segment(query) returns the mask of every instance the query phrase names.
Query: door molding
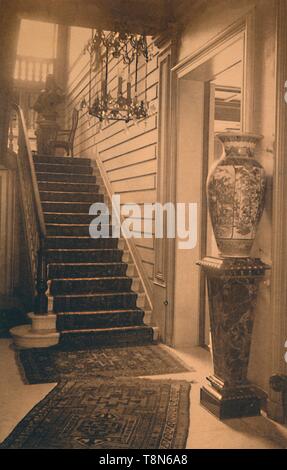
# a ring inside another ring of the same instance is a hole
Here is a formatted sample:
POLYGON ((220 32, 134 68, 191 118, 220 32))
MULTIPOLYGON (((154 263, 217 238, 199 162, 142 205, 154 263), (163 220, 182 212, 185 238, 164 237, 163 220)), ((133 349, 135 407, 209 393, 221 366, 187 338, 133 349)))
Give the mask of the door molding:
MULTIPOLYGON (((277 5, 276 44, 276 122, 274 175, 273 178, 273 213, 272 254, 271 291, 271 306, 270 311, 272 318, 272 346, 271 369, 271 374, 287 374, 287 365, 284 359, 285 350, 284 345, 287 338, 287 273, 286 269, 287 259, 287 227, 286 223, 287 215, 287 161, 286 157, 287 141, 287 104, 284 100, 285 88, 285 83, 287 79, 287 24, 286 20, 287 10, 286 0, 278 0, 277 5)), ((281 394, 270 389, 269 392, 268 413, 270 417, 281 421, 283 417, 281 394)))
POLYGON ((254 83, 255 33, 255 10, 253 7, 248 13, 219 33, 200 48, 185 58, 171 69, 177 81, 187 76, 191 72, 201 65, 232 44, 243 34, 244 44, 244 60, 243 66, 244 70, 243 85, 244 94, 242 104, 242 122, 243 130, 249 132, 253 132, 254 102, 254 83))
MULTIPOLYGON (((171 70, 177 59, 179 31, 175 30, 170 34, 156 38, 155 44, 161 49, 158 56, 159 80, 159 98, 158 100, 159 106, 157 170, 157 201, 163 205, 167 202, 175 202, 176 180, 175 176, 176 172, 176 165, 171 148, 171 137, 174 88, 173 76, 171 70)), ((173 318, 174 296, 174 276, 175 254, 175 240, 167 238, 165 232, 163 238, 155 238, 155 249, 154 286, 154 308, 157 324, 160 330, 160 336, 162 341, 169 346, 173 346, 173 318)), ((165 228, 166 215, 164 212, 164 226, 165 228)))

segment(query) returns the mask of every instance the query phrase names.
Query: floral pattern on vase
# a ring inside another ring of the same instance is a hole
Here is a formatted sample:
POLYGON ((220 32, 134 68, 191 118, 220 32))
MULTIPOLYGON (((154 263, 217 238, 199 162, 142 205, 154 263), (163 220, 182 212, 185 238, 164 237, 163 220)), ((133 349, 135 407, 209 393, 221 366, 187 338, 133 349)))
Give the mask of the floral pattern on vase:
POLYGON ((248 257, 256 234, 256 230, 263 211, 266 182, 265 172, 260 163, 253 158, 256 144, 261 136, 245 133, 237 133, 227 132, 216 134, 225 147, 225 154, 212 168, 207 181, 207 193, 209 210, 212 224, 217 244, 222 256, 241 257, 248 257))

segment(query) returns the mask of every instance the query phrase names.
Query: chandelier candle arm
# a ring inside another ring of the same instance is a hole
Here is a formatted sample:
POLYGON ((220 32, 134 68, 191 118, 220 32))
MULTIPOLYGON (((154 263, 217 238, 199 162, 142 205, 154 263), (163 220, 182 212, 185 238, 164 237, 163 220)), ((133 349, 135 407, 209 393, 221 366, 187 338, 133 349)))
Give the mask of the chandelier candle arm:
POLYGON ((127 83, 127 101, 128 105, 130 105, 132 101, 131 96, 131 83, 129 80, 127 83))
POLYGON ((123 92, 122 94, 123 84, 123 79, 121 75, 119 75, 118 80, 118 97, 122 96, 123 92))

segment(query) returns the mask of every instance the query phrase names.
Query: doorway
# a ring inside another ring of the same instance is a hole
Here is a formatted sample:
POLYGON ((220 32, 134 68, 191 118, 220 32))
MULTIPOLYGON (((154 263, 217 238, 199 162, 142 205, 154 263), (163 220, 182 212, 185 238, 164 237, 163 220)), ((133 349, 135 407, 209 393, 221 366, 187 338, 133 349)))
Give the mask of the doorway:
POLYGON ((207 255, 216 256, 218 252, 208 214, 205 188, 208 173, 212 165, 221 157, 223 149, 221 144, 216 137, 216 133, 228 130, 241 130, 245 127, 243 122, 244 112, 244 82, 246 41, 244 24, 241 30, 234 34, 217 48, 213 48, 208 58, 199 62, 198 57, 192 65, 192 58, 189 70, 181 71, 180 66, 176 69, 178 86, 176 143, 177 165, 176 196, 177 202, 191 203, 197 203, 198 209, 197 246, 192 250, 180 250, 176 243, 175 258, 174 347, 199 346, 210 348, 208 306, 205 279, 197 265, 197 261, 207 255))
MULTIPOLYGON (((205 190, 207 176, 212 168, 221 157, 224 150, 222 144, 216 136, 217 132, 236 131, 242 131, 242 111, 241 100, 243 88, 243 59, 242 42, 238 40, 237 47, 238 47, 237 56, 232 57, 230 67, 220 72, 211 80, 205 83, 205 105, 207 108, 207 119, 204 125, 203 133, 207 141, 206 153, 202 158, 207 160, 204 166, 206 173, 203 173, 203 186, 205 190)), ((199 344, 210 349, 210 336, 209 309, 206 283, 203 275, 200 280, 201 302, 200 300, 199 338, 199 344)), ((210 218, 208 214, 207 201, 206 202, 205 192, 202 196, 204 209, 206 216, 206 229, 202 226, 202 231, 206 230, 206 235, 203 234, 205 241, 202 247, 202 256, 206 255, 215 257, 219 255, 218 249, 213 232, 210 218)))

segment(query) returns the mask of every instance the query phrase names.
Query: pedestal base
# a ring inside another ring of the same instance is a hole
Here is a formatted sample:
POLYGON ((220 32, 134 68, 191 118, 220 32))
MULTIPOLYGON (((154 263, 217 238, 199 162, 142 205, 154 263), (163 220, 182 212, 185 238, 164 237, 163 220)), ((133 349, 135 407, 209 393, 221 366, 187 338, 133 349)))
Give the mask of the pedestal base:
POLYGON ((237 395, 226 397, 222 396, 220 393, 208 386, 203 386, 200 391, 200 404, 214 415, 221 420, 236 418, 256 416, 260 415, 261 399, 254 390, 248 388, 244 392, 240 391, 237 395))
POLYGON ((21 325, 10 329, 10 333, 12 336, 15 346, 22 349, 33 348, 44 348, 48 347, 53 346, 59 343, 60 338, 60 334, 56 330, 56 320, 57 316, 53 314, 45 315, 35 315, 33 312, 27 315, 32 321, 32 325, 21 325))
POLYGON ((261 402, 263 397, 257 388, 249 383, 247 377, 252 334, 259 281, 263 278, 265 271, 268 267, 258 258, 239 258, 207 257, 198 263, 206 274, 208 291, 214 373, 214 375, 208 378, 208 384, 201 389, 201 404, 216 416, 221 419, 235 418, 259 415, 261 402))

